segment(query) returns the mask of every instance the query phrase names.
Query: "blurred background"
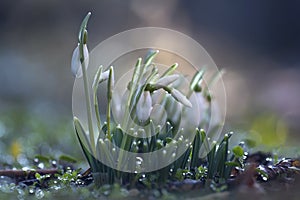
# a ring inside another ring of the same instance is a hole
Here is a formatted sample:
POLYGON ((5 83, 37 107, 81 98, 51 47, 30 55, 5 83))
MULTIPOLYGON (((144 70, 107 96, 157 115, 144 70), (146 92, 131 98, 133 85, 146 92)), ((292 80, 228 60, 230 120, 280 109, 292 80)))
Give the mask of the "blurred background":
MULTIPOLYGON (((234 130, 241 132, 253 132, 264 141, 270 141, 270 145, 299 145, 300 115, 300 7, 300 1, 288 1, 272 0, 266 1, 254 0, 250 1, 234 0, 229 3, 224 1, 174 0, 155 1, 133 0, 108 0, 94 1, 90 0, 68 1, 53 0, 49 1, 31 0, 1 0, 0 5, 0 140, 1 152, 9 151, 11 160, 25 152, 30 155, 36 153, 57 154, 61 152, 75 156, 81 156, 80 149, 65 145, 77 142, 72 127, 72 110, 71 105, 72 97, 73 77, 70 71, 71 54, 77 43, 77 35, 81 21, 88 11, 93 12, 89 24, 89 48, 91 49, 106 38, 125 30, 138 27, 151 26, 165 27, 185 33, 200 43, 207 51, 219 67, 227 71, 224 78, 227 95, 227 118, 225 131, 234 130), (24 151, 28 146, 31 150, 24 151)), ((2 160, 10 159, 3 156, 2 160)))

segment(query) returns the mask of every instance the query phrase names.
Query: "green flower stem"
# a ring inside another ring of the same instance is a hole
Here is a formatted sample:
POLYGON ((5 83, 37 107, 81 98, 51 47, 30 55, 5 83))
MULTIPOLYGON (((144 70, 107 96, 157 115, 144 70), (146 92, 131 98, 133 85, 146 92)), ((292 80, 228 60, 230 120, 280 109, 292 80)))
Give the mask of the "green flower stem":
MULTIPOLYGON (((129 87, 130 92, 127 101, 125 113, 128 113, 129 112, 129 108, 130 106, 131 100, 138 85, 139 76, 141 76, 140 74, 141 68, 141 64, 142 60, 143 59, 139 58, 135 66, 135 69, 133 74, 132 79, 130 83, 130 89, 129 87)), ((125 114, 124 117, 124 119, 122 121, 122 126, 120 127, 124 127, 126 123, 127 124, 129 115, 125 114)))
MULTIPOLYGON (((86 72, 85 64, 83 60, 82 65, 83 78, 84 84, 85 95, 86 101, 87 113, 88 123, 89 133, 91 144, 92 150, 94 154, 96 152, 95 143, 93 128, 92 121, 91 103, 89 89, 88 84, 88 80, 86 72)), ((81 49, 84 46, 80 46, 81 49)), ((82 54, 81 56, 83 56, 82 54)))
POLYGON ((93 128, 92 121, 91 102, 90 98, 90 94, 88 85, 88 81, 85 63, 85 59, 83 51, 83 46, 87 39, 87 35, 86 26, 91 13, 89 12, 85 18, 82 23, 80 32, 79 37, 79 43, 80 59, 83 75, 84 87, 86 102, 87 113, 88 123, 89 133, 91 144, 92 151, 94 154, 95 156, 96 151, 95 144, 93 128))
POLYGON ((143 91, 145 91, 145 89, 148 84, 155 76, 158 72, 158 69, 154 67, 152 70, 151 74, 148 77, 145 82, 145 84, 138 88, 137 89, 136 94, 133 99, 132 97, 132 102, 130 104, 130 114, 131 114, 133 110, 134 112, 137 103, 140 98, 140 95, 141 97, 143 91))
POLYGON ((101 132, 101 122, 99 110, 99 106, 98 101, 97 93, 98 92, 94 93, 94 105, 97 122, 97 124, 99 135, 101 132))

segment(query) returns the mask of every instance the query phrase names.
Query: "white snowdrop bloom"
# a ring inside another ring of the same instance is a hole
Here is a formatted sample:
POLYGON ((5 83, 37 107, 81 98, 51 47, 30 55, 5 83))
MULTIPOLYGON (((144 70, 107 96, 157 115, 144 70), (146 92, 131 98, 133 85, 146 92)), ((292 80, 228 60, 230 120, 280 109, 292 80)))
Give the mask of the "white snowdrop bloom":
MULTIPOLYGON (((203 104, 199 102, 195 93, 193 93, 189 98, 189 100, 193 106, 192 108, 185 106, 184 106, 182 111, 181 114, 181 124, 184 124, 184 126, 189 128, 194 127, 194 128, 199 126, 201 121, 201 116, 205 115, 206 113, 204 112, 199 104, 203 104)), ((195 130, 191 130, 189 131, 193 131, 195 130)))
POLYGON ((125 116, 125 114, 126 106, 129 94, 129 90, 124 90, 126 91, 122 94, 118 91, 113 91, 112 106, 113 116, 117 123, 121 123, 125 116))
POLYGON ((159 86, 167 86, 174 82, 175 81, 179 78, 179 75, 178 74, 175 74, 171 75, 165 76, 159 79, 155 84, 159 86))
POLYGON ((140 98, 137 103, 136 108, 136 113, 138 120, 142 121, 140 122, 145 122, 150 116, 150 115, 152 108, 152 101, 151 96, 149 91, 144 91, 140 97, 140 98))
POLYGON ((200 118, 199 119, 199 124, 204 123, 208 123, 208 116, 209 118, 208 114, 209 104, 201 92, 196 92, 198 93, 195 93, 196 100, 197 106, 198 104, 200 118))
POLYGON ((174 88, 173 88, 171 92, 171 95, 179 102, 188 107, 192 107, 192 105, 190 101, 185 97, 187 96, 184 96, 181 92, 174 88))
POLYGON ((109 70, 104 71, 106 72, 102 72, 100 80, 103 81, 108 80, 109 76, 109 70))
POLYGON ((151 110, 151 114, 150 116, 153 122, 156 127, 160 126, 161 127, 165 126, 167 119, 167 113, 164 106, 157 104, 155 104, 151 110))
POLYGON ((110 68, 111 68, 112 73, 111 80, 111 86, 113 89, 114 85, 114 71, 112 65, 109 69, 102 73, 101 76, 100 81, 101 79, 100 83, 101 82, 105 81, 109 79, 110 68))
MULTIPOLYGON (((110 69, 109 69, 104 72, 100 72, 103 70, 97 71, 97 75, 96 75, 93 83, 93 87, 95 87, 96 84, 99 84, 103 82, 108 80, 109 79, 109 75, 110 69), (102 73, 100 74, 98 76, 98 73, 102 73)), ((114 87, 114 72, 113 67, 111 67, 112 69, 112 76, 111 80, 112 88, 114 87)))
POLYGON ((162 104, 165 99, 167 93, 166 91, 162 89, 159 89, 155 91, 151 94, 152 100, 152 105, 157 104, 162 104))
MULTIPOLYGON (((109 71, 109 69, 107 70, 101 74, 101 79, 100 77, 102 83, 103 80, 104 81, 108 80, 109 76, 110 69, 109 71)), ((112 66, 112 81, 111 79, 112 83, 112 88, 114 85, 114 71, 112 66)))
MULTIPOLYGON (((71 62, 71 70, 74 76, 74 77, 79 78, 82 76, 82 68, 80 60, 80 56, 79 45, 74 49, 71 62)), ((83 45, 83 50, 84 58, 85 58, 84 62, 86 69, 88 68, 89 60, 89 54, 88 49, 86 44, 83 45)))
POLYGON ((183 107, 183 105, 172 97, 169 93, 168 96, 166 98, 167 101, 166 106, 167 115, 169 120, 173 122, 171 123, 177 123, 179 122, 181 118, 181 114, 183 107))
POLYGON ((217 100, 213 99, 211 101, 211 107, 210 105, 211 113, 210 124, 211 128, 218 126, 222 123, 222 119, 220 110, 217 100))
POLYGON ((202 128, 206 130, 207 134, 208 134, 215 129, 214 128, 220 125, 222 119, 221 117, 219 108, 218 103, 215 99, 212 99, 210 103, 209 103, 203 95, 203 93, 199 92, 200 93, 195 93, 195 99, 196 101, 190 99, 196 109, 198 109, 199 110, 195 113, 199 116, 188 115, 187 117, 189 120, 196 119, 197 116, 198 125, 202 128))

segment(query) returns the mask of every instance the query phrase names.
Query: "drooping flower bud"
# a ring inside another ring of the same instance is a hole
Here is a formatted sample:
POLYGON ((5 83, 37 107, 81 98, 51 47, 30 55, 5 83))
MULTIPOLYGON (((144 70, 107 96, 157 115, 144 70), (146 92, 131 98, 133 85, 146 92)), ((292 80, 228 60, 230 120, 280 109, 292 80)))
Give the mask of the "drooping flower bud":
POLYGON ((149 91, 144 91, 140 97, 137 103, 136 108, 136 114, 139 121, 144 122, 150 117, 150 115, 152 108, 152 99, 149 91))
MULTIPOLYGON (((79 78, 82 76, 82 64, 80 60, 80 48, 79 50, 80 45, 79 45, 74 49, 71 62, 71 70, 74 76, 74 77, 79 78)), ((88 49, 86 44, 83 44, 84 64, 86 69, 88 68, 89 60, 89 54, 88 49)))
POLYGON ((167 86, 174 82, 175 81, 179 78, 179 75, 178 74, 175 74, 171 75, 165 76, 159 79, 155 84, 159 86, 167 86))
POLYGON ((186 106, 191 108, 192 106, 191 102, 185 97, 187 96, 185 96, 179 91, 177 89, 173 88, 171 92, 171 94, 174 98, 175 99, 179 102, 186 106))

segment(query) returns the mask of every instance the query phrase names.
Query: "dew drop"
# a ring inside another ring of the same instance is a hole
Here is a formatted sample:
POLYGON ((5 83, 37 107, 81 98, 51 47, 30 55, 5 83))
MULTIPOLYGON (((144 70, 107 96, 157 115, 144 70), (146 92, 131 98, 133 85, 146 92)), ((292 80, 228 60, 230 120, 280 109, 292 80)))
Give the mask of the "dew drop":
POLYGON ((54 159, 52 162, 53 167, 54 166, 58 165, 57 164, 57 163, 54 159))
POLYGON ((38 166, 40 169, 44 169, 44 163, 39 163, 38 166))
POLYGON ((35 190, 34 188, 29 188, 28 192, 30 193, 28 194, 32 194, 36 191, 35 190))

